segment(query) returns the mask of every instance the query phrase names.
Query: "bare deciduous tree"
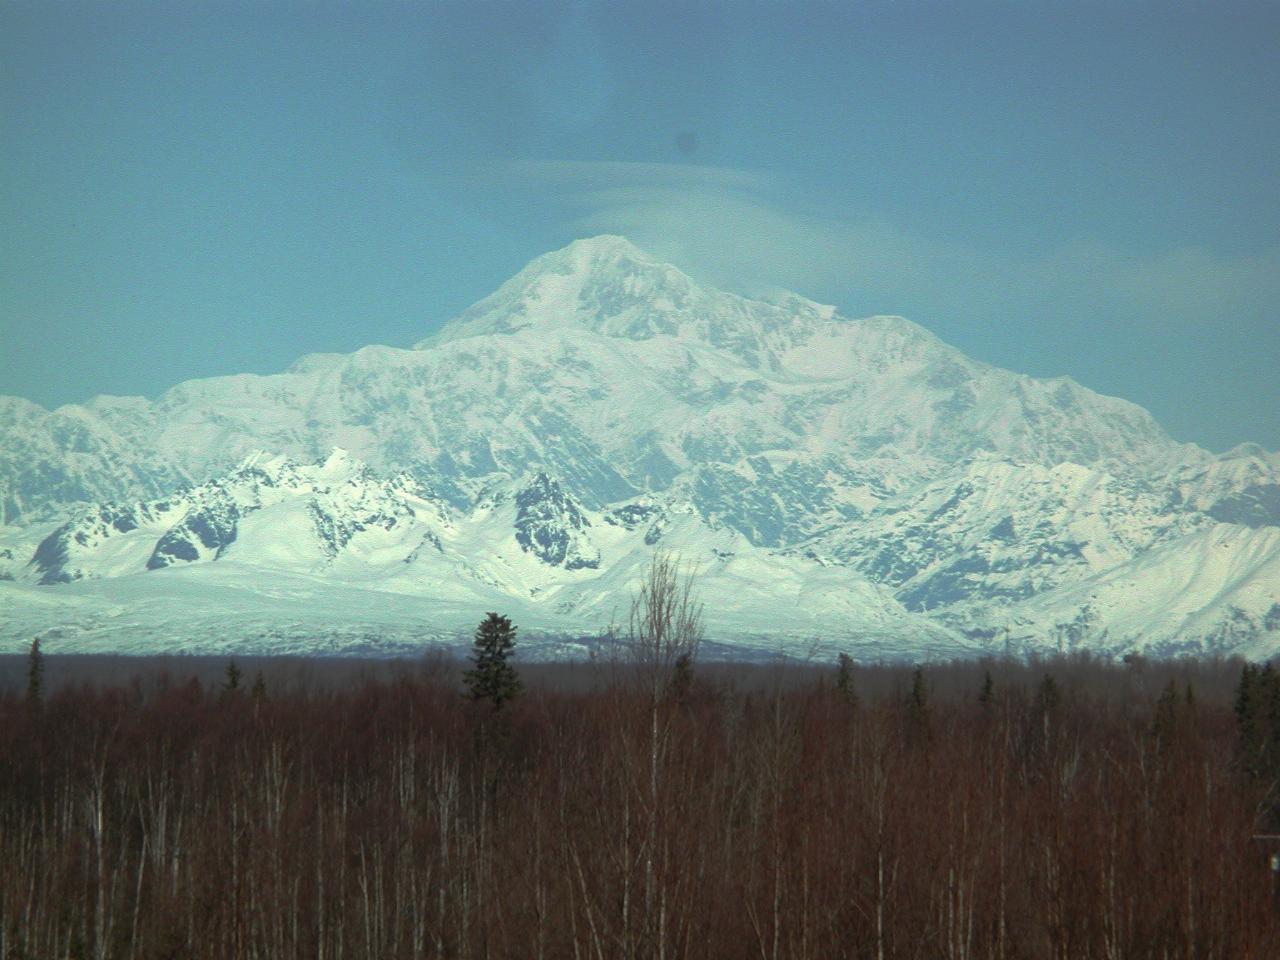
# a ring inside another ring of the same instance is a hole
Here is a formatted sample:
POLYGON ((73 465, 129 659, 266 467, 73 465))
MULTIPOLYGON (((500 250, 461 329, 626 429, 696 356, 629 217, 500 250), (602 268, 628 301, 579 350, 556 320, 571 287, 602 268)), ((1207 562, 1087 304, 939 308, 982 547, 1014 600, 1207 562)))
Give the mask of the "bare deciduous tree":
POLYGON ((662 701, 680 661, 692 662, 695 658, 703 635, 702 604, 696 599, 693 571, 682 563, 679 557, 664 551, 658 551, 644 572, 642 580, 631 601, 625 632, 613 631, 620 646, 621 661, 630 669, 651 704, 662 701))
POLYGON ((664 813, 661 801, 661 775, 670 742, 672 714, 669 708, 678 672, 687 678, 703 635, 702 606, 694 591, 694 573, 676 555, 660 550, 655 553, 631 601, 625 633, 612 630, 620 649, 615 651, 615 664, 620 660, 629 682, 637 687, 647 720, 644 736, 648 778, 644 788, 645 835, 643 843, 643 943, 649 956, 664 957, 668 952, 670 906, 658 887, 659 856, 670 851, 660 841, 664 813))
POLYGON ((721 682, 680 695, 663 670, 622 673, 612 688, 582 687, 573 669, 549 667, 508 710, 510 736, 477 750, 478 733, 492 718, 460 702, 452 665, 433 676, 413 670, 379 683, 354 672, 348 684, 271 685, 271 697, 223 696, 221 659, 206 664, 207 683, 66 684, 61 662, 39 715, 26 707, 18 658, 0 698, 0 957, 151 958, 576 958, 580 960, 814 960, 843 957, 1013 960, 1078 957, 1180 960, 1280 956, 1280 924, 1269 866, 1274 840, 1260 836, 1275 797, 1270 782, 1242 768, 1231 692, 1242 665, 1213 661, 1152 666, 1146 690, 1132 685, 1125 669, 1073 660, 1052 665, 1061 692, 1045 744, 1042 663, 936 663, 928 669, 932 746, 918 750, 903 734, 910 670, 894 663, 858 667, 859 709, 832 695, 828 666, 716 666, 721 682), (1157 694, 1171 675, 1202 690, 1193 708, 1157 694), (987 671, 997 692, 986 705, 975 699, 987 671))

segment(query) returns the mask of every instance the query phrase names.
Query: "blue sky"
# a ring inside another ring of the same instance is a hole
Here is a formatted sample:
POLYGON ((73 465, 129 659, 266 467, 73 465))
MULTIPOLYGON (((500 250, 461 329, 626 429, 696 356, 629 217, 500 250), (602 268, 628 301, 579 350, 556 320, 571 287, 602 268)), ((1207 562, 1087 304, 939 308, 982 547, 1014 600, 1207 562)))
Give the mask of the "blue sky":
POLYGON ((349 351, 371 342, 408 345, 488 292, 535 255, 591 233, 620 232, 699 278, 748 293, 782 286, 839 306, 848 316, 901 312, 977 358, 1034 375, 1066 375, 1149 408, 1174 436, 1220 450, 1249 439, 1280 449, 1280 6, 1260 3, 746 3, 225 3, 101 4, 0 1, 0 389, 50 406, 106 392, 154 396, 181 379, 246 371, 272 373, 306 352, 349 351))

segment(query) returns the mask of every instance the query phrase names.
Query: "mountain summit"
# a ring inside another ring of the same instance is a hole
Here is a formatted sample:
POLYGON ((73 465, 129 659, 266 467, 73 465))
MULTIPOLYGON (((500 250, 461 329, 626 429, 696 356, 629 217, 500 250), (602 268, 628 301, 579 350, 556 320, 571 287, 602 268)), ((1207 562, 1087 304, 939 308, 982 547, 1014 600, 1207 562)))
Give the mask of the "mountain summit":
MULTIPOLYGON (((1280 641, 1280 458, 1249 446, 1219 457, 1170 439, 1143 409, 1062 378, 1035 379, 974 361, 902 317, 851 318, 794 294, 756 301, 702 285, 619 237, 605 235, 546 254, 411 350, 370 346, 349 355, 308 355, 280 375, 225 377, 181 383, 157 400, 105 397, 50 412, 16 398, 0 399, 0 574, 15 580, 0 596, 18 615, 8 635, 14 644, 37 628, 113 637, 99 611, 130 595, 235 581, 237 602, 251 595, 254 630, 276 631, 278 615, 263 597, 306 596, 310 585, 402 598, 419 622, 450 630, 480 609, 510 609, 550 633, 601 630, 648 554, 665 545, 702 567, 710 627, 728 642, 764 637, 874 643, 878 652, 1084 645, 1096 650, 1269 649, 1280 641)), ((368 600, 353 600, 345 616, 358 625, 371 615, 368 600)))
POLYGON ((653 258, 622 237, 605 235, 573 242, 565 248, 538 257, 497 290, 417 345, 421 349, 473 336, 569 328, 586 329, 606 336, 637 340, 668 336, 704 342, 717 347, 735 347, 757 360, 767 340, 785 336, 790 327, 833 316, 835 310, 790 294, 784 306, 749 299, 700 286, 676 267, 653 258))

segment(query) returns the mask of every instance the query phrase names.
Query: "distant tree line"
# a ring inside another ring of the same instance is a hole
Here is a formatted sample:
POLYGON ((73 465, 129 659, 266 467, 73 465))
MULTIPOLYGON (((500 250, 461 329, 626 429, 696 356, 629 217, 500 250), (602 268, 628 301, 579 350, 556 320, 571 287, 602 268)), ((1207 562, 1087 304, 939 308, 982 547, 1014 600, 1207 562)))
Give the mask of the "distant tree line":
POLYGON ((699 612, 675 578, 652 584, 675 617, 651 630, 642 617, 620 633, 622 654, 584 685, 529 680, 497 709, 451 665, 430 662, 389 677, 310 685, 277 681, 269 666, 250 662, 205 681, 155 678, 139 683, 49 685, 46 663, 0 696, 0 958, 22 958, 738 958, 1227 958, 1280 956, 1280 926, 1262 833, 1272 831, 1280 716, 1272 713, 1274 673, 1237 665, 1224 695, 1144 675, 1140 665, 926 665, 916 670, 842 662, 820 670, 729 673, 698 661, 699 612))

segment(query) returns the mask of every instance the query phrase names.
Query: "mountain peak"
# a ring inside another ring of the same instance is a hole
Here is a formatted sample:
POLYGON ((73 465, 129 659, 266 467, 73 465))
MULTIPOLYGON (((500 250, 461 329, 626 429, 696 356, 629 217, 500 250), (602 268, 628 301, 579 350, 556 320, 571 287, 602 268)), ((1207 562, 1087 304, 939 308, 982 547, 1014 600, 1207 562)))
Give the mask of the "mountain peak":
POLYGON ((766 342, 779 331, 792 338, 800 329, 830 322, 836 311, 793 294, 774 302, 750 299, 699 284, 675 266, 651 256, 620 235, 602 235, 574 241, 567 246, 536 258, 498 289, 416 345, 419 350, 477 336, 508 335, 536 329, 541 334, 559 330, 586 330, 607 337, 640 341, 662 336, 704 343, 733 353, 750 363, 765 362, 766 342))
POLYGON ((629 239, 620 235, 603 234, 592 237, 576 239, 566 246, 537 259, 537 260, 563 258, 588 266, 595 265, 605 261, 627 259, 656 264, 656 259, 632 243, 629 239))
POLYGON ((331 482, 345 482, 354 479, 368 479, 371 475, 370 469, 364 461, 354 456, 345 448, 334 445, 323 461, 317 464, 314 470, 316 478, 331 482))
POLYGON ((491 295, 482 299, 417 345, 419 349, 475 336, 516 333, 524 329, 587 328, 606 335, 645 340, 656 333, 676 333, 692 308, 728 294, 703 290, 677 268, 654 258, 621 236, 603 235, 577 240, 564 247, 535 258, 491 295))
MULTIPOLYGON (((115 401, 52 413, 0 401, 0 518, 36 519, 33 508, 97 500, 51 534, 41 526, 0 529, 0 579, 17 579, 17 593, 79 577, 122 578, 120 597, 135 597, 134 572, 225 559, 217 583, 263 584, 262 601, 277 610, 277 574, 302 577, 327 592, 379 589, 378 611, 393 591, 422 596, 412 629, 442 609, 499 609, 509 603, 551 625, 607 606, 659 544, 708 567, 708 592, 726 639, 796 629, 837 640, 885 631, 916 651, 922 625, 929 636, 1019 637, 1056 644, 1069 624, 1077 641, 1105 653, 1140 644, 1230 652, 1245 643, 1280 644, 1280 457, 1246 446, 1219 457, 1173 443, 1141 408, 1090 392, 1068 378, 1035 379, 974 361, 901 316, 851 317, 784 291, 749 299, 703 285, 618 236, 589 237, 537 258, 417 352, 371 345, 347 356, 317 355, 276 377, 230 376, 176 387, 152 407, 115 401)), ((97 637, 128 599, 88 616, 74 587, 63 604, 32 596, 20 616, 0 617, 0 650, 54 626, 97 637)), ((144 589, 215 582, 192 570, 144 589)), ((0 608, 15 595, 0 583, 0 608)), ((211 626, 222 644, 227 624, 211 626)))

